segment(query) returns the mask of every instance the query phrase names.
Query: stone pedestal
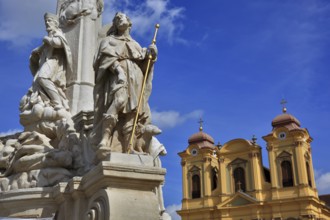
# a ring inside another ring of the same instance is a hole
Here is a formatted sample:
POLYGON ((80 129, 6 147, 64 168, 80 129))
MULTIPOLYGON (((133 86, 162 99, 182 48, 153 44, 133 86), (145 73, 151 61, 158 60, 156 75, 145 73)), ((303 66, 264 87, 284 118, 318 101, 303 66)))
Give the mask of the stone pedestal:
POLYGON ((117 220, 121 219, 148 220, 155 220, 160 218, 159 206, 160 202, 157 194, 157 190, 163 182, 166 171, 164 168, 154 167, 152 156, 140 155, 132 155, 117 153, 112 153, 108 161, 104 161, 99 164, 82 177, 75 177, 67 183, 61 183, 51 188, 39 188, 23 189, 0 193, 0 216, 21 217, 51 217, 56 214, 56 219, 67 220, 117 220))
POLYGON ((54 216, 56 212, 58 205, 53 197, 53 193, 55 190, 55 188, 33 188, 29 189, 24 189, 14 190, 6 192, 0 192, 0 217, 20 217, 29 218, 50 217, 54 216))

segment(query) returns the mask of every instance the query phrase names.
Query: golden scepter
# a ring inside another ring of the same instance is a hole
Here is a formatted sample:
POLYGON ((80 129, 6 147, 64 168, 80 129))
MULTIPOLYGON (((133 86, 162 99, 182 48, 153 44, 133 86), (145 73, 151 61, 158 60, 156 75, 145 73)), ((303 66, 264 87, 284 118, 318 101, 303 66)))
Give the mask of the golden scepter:
MULTIPOLYGON (((149 52, 147 66, 144 76, 143 82, 140 95, 139 97, 138 104, 134 121, 133 126, 132 132, 130 138, 129 146, 127 152, 127 153, 131 153, 130 152, 133 147, 133 141, 135 134, 136 127, 140 110, 141 106, 142 99, 144 94, 145 86, 148 75, 149 70, 151 61, 153 57, 152 56, 150 52, 149 50, 149 52)), ((155 30, 153 38, 151 45, 155 45, 156 43, 156 38, 160 25, 158 24, 155 25, 155 30)))

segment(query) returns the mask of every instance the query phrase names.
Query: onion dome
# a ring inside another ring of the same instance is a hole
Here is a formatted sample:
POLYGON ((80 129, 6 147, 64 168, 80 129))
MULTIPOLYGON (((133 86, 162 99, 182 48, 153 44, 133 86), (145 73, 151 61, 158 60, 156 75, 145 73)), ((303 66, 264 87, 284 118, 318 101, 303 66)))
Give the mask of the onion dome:
POLYGON ((190 144, 192 144, 200 142, 206 142, 204 141, 208 142, 213 145, 214 144, 214 140, 211 136, 206 133, 202 131, 198 131, 200 132, 196 133, 189 137, 188 142, 190 144))
POLYGON ((300 126, 300 122, 297 118, 292 115, 287 113, 286 110, 286 108, 283 108, 283 113, 277 116, 272 120, 272 124, 273 128, 281 127, 285 127, 289 129, 289 130, 296 129, 301 129, 300 126))
POLYGON ((189 145, 196 144, 201 148, 205 147, 214 148, 215 148, 214 143, 214 139, 208 134, 204 132, 203 131, 202 125, 202 121, 200 121, 201 125, 200 124, 199 132, 196 133, 189 137, 188 141, 189 145))

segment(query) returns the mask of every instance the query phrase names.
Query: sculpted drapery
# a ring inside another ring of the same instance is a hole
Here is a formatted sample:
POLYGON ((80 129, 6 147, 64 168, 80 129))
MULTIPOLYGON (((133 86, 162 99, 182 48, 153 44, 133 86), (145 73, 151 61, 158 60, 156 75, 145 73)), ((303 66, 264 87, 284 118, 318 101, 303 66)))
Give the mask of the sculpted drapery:
POLYGON ((44 40, 43 44, 32 51, 30 58, 30 68, 33 75, 35 79, 34 80, 33 91, 35 95, 39 95, 43 96, 43 99, 49 99, 50 103, 55 107, 63 107, 67 110, 69 109, 68 102, 64 92, 66 87, 66 76, 67 72, 72 72, 72 57, 70 48, 66 39, 64 35, 60 29, 54 28, 44 40), (42 82, 42 78, 51 81, 46 83, 42 82), (48 41, 45 39, 49 39, 48 41))
MULTIPOLYGON (((120 36, 109 36, 103 40, 100 46, 95 66, 96 74, 95 99, 95 106, 96 116, 103 116, 98 112, 106 113, 110 106, 114 100, 114 95, 119 89, 124 89, 127 94, 128 98, 126 105, 123 105, 122 113, 128 113, 134 111, 137 106, 143 79, 145 66, 146 48, 142 48, 139 44, 130 37, 120 36), (114 65, 120 65, 126 73, 123 80, 125 82, 120 82, 121 76, 115 73, 115 69, 114 65)), ((144 101, 142 107, 142 112, 149 114, 148 99, 151 92, 146 92, 144 96, 144 101)), ((147 91, 151 89, 151 81, 152 73, 149 72, 149 79, 147 83, 147 91)))
POLYGON ((55 123, 59 120, 64 118, 70 121, 71 117, 69 113, 69 109, 68 100, 65 93, 66 87, 66 75, 72 71, 72 57, 70 48, 66 39, 62 31, 59 27, 58 17, 55 15, 47 12, 44 17, 46 28, 48 35, 44 37, 42 45, 33 50, 30 57, 30 69, 33 76, 34 77, 32 85, 25 96, 21 99, 20 106, 20 121, 26 130, 32 131, 36 130, 51 138, 53 138, 55 131, 52 131, 55 123))
MULTIPOLYGON (((147 48, 142 48, 129 34, 131 23, 129 19, 125 14, 117 13, 108 34, 101 42, 95 59, 94 68, 96 73, 96 77, 94 92, 95 109, 94 120, 94 133, 102 134, 102 137, 96 138, 98 144, 97 149, 103 149, 108 148, 110 138, 114 130, 117 125, 118 121, 122 120, 120 131, 122 136, 122 144, 128 146, 128 139, 132 128, 134 116, 137 107, 147 63, 147 58, 150 52, 156 57, 157 53, 157 49, 155 46, 147 48)), ((151 92, 153 72, 152 64, 148 74, 145 91, 143 95, 142 103, 139 116, 139 123, 140 127, 151 123, 151 116, 148 101, 151 92)))
POLYGON ((47 34, 44 38, 41 45, 32 51, 30 58, 30 69, 33 76, 32 86, 22 98, 20 104, 20 122, 24 127, 24 132, 17 135, 13 139, 9 139, 2 144, 0 139, 0 191, 6 191, 15 189, 37 187, 52 186, 62 181, 67 181, 75 174, 82 173, 83 167, 83 163, 81 160, 81 152, 78 146, 78 135, 75 131, 69 108, 68 101, 65 93, 66 87, 66 75, 72 72, 72 59, 70 47, 62 31, 59 26, 58 16, 51 13, 46 13, 44 17, 47 34))

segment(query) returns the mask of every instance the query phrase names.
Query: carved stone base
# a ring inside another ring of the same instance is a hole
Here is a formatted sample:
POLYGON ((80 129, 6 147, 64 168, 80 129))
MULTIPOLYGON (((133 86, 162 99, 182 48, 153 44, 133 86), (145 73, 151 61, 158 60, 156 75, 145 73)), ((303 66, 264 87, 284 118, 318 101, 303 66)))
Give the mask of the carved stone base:
POLYGON ((60 183, 54 187, 50 188, 36 188, 16 190, 0 193, 0 217, 51 217, 56 214, 56 219, 71 220, 115 220, 119 219, 152 220, 160 219, 159 198, 157 194, 157 190, 163 182, 166 170, 158 167, 154 167, 151 156, 141 155, 131 155, 118 153, 114 153, 110 156, 109 161, 103 161, 82 177, 75 177, 67 183, 60 183))
POLYGON ((10 217, 31 218, 48 217, 52 217, 56 213, 58 205, 54 199, 52 195, 56 189, 50 188, 45 188, 37 187, 39 188, 23 189, 13 190, 6 192, 0 192, 0 217, 10 217))

